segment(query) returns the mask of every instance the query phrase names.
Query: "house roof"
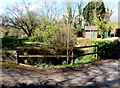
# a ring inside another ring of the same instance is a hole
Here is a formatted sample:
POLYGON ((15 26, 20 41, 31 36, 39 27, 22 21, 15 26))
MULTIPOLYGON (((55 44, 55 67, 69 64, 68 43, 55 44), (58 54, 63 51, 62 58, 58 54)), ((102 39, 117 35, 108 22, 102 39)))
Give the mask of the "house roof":
POLYGON ((98 30, 97 27, 98 26, 85 26, 85 30, 98 30))

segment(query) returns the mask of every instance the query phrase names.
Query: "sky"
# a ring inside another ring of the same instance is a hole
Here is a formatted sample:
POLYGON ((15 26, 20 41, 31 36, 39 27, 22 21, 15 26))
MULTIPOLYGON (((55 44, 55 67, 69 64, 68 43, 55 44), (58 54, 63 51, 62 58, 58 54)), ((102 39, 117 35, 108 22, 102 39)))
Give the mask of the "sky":
MULTIPOLYGON (((118 3, 120 0, 102 0, 104 3, 106 8, 108 8, 112 10, 113 12, 112 16, 111 17, 111 22, 118 22, 118 3)), ((92 0, 25 0, 24 1, 28 3, 34 4, 31 6, 31 9, 37 8, 39 6, 39 7, 45 4, 41 3, 46 1, 47 2, 58 2, 59 3, 68 1, 73 2, 78 2, 83 1, 84 5, 85 5, 92 0), (39 5, 37 5, 38 3, 39 5)), ((9 6, 14 5, 15 3, 19 3, 18 4, 22 2, 23 0, 4 0, 0 0, 0 14, 4 12, 6 7, 9 6)), ((63 4, 58 4, 58 8, 59 7, 63 4)))

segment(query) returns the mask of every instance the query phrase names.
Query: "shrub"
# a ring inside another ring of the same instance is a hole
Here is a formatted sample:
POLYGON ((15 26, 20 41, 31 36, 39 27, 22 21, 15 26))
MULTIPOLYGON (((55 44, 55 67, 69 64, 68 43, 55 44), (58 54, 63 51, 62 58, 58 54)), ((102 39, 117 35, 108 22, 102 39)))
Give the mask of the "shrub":
POLYGON ((47 47, 45 46, 50 47, 67 47, 69 44, 69 48, 70 46, 74 46, 74 45, 76 41, 76 35, 75 35, 76 33, 75 28, 74 28, 69 25, 65 24, 54 23, 52 24, 51 22, 50 24, 45 27, 46 28, 36 30, 33 37, 29 38, 30 40, 36 42, 41 42, 45 44, 42 46, 47 47))
MULTIPOLYGON (((116 40, 112 41, 93 41, 93 42, 98 48, 98 56, 102 59, 111 59, 115 58, 118 59, 119 55, 120 46, 120 42, 117 41, 119 40, 116 40)), ((95 49, 94 48, 94 50, 95 50, 95 49)))
POLYGON ((41 41, 42 43, 43 39, 43 36, 41 35, 37 35, 33 36, 28 38, 28 39, 33 42, 37 42, 41 41))
MULTIPOLYGON (((42 43, 42 47, 73 47, 75 45, 76 41, 76 35, 75 35, 76 33, 75 28, 74 28, 67 24, 56 23, 54 24, 55 23, 47 25, 46 26, 46 27, 42 29, 39 29, 35 31, 35 35, 33 37, 29 38, 30 40, 36 42, 40 42, 42 43)), ((62 62, 67 58, 55 58, 55 59, 53 58, 45 60, 46 58, 43 60, 47 62, 43 62, 48 64, 49 60, 50 60, 51 63, 58 64, 62 64, 62 62)), ((62 55, 65 55, 69 53, 71 53, 71 51, 69 50, 53 50, 56 52, 50 52, 50 56, 52 54, 62 55)), ((47 51, 46 52, 47 54, 47 51)))
POLYGON ((52 37, 52 41, 51 42, 52 46, 57 47, 73 47, 75 45, 76 41, 76 37, 75 33, 76 33, 75 29, 69 25, 61 24, 63 25, 59 25, 59 27, 55 32, 52 37))

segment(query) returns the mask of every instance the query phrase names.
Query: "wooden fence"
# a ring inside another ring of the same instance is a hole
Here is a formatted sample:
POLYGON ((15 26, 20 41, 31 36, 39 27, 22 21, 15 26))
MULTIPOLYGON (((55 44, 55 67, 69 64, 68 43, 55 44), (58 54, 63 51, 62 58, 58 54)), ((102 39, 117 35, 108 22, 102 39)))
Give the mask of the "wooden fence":
MULTIPOLYGON (((97 53, 98 51, 97 46, 92 45, 94 46, 89 46, 75 47, 68 47, 70 48, 64 47, 58 47, 50 48, 52 47, 47 48, 43 47, 17 47, 17 53, 18 63, 17 61, 18 65, 20 62, 20 58, 23 57, 70 57, 74 59, 76 57, 82 56, 92 54, 96 54, 96 60, 98 57, 97 53), (49 51, 60 50, 71 50, 72 51, 71 55, 29 55, 25 52, 24 51, 24 55, 20 55, 20 53, 19 53, 21 49, 26 50, 32 50, 30 49, 35 50, 45 50, 49 51), (86 48, 90 48, 91 47, 96 47, 96 52, 88 53, 81 54, 78 56, 76 56, 75 52, 73 51, 76 49, 86 48)), ((74 65, 74 61, 73 59, 73 63, 74 65)))

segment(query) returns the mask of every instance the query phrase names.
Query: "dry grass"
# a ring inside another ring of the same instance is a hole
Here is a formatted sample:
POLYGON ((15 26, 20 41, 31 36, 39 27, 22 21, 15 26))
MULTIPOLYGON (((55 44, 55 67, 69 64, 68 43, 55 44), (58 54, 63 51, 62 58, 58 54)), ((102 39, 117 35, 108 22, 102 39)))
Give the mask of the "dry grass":
POLYGON ((102 40, 100 38, 94 39, 89 39, 81 38, 77 38, 77 45, 76 43, 75 47, 85 46, 89 46, 93 45, 92 41, 98 40, 102 40))
POLYGON ((120 28, 120 22, 112 22, 107 24, 109 26, 111 26, 116 28, 120 28))
POLYGON ((25 65, 21 65, 23 64, 19 65, 10 63, 4 62, 0 62, 0 66, 10 67, 14 68, 18 69, 17 68, 30 70, 41 70, 41 68, 35 68, 29 65, 30 66, 25 65))

